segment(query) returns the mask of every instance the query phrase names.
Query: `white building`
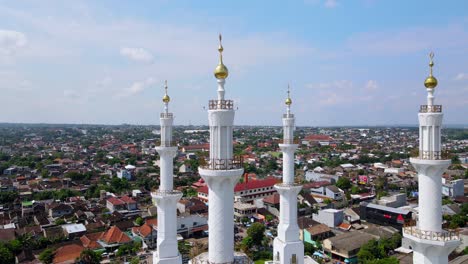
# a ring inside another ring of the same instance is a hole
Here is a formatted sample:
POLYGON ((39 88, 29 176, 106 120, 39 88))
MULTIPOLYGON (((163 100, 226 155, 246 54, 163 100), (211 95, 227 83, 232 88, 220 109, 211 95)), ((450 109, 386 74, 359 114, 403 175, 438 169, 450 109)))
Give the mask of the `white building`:
POLYGON ((333 228, 334 227, 338 226, 342 223, 344 218, 344 214, 343 210, 331 209, 325 209, 323 210, 319 210, 317 214, 313 214, 313 220, 326 225, 333 228))
POLYGON ((443 182, 442 189, 442 194, 445 196, 452 197, 452 198, 460 196, 464 196, 464 180, 460 179, 451 181, 448 181, 444 178, 442 178, 442 184, 443 182))

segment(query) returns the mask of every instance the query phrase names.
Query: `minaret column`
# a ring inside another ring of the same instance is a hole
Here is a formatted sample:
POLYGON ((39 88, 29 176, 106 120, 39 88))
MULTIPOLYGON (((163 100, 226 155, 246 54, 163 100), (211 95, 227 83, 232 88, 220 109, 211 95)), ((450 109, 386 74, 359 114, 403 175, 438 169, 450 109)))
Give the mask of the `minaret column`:
POLYGON ((410 224, 403 227, 403 236, 407 239, 413 250, 413 262, 419 264, 448 264, 448 256, 460 243, 460 237, 456 231, 450 231, 442 229, 442 174, 451 165, 451 160, 445 157, 441 151, 441 131, 443 115, 442 112, 442 105, 434 105, 434 90, 437 85, 437 80, 433 75, 432 68, 434 64, 432 60, 434 54, 430 53, 430 75, 426 79, 424 83, 427 89, 427 105, 422 105, 418 114, 419 124, 419 156, 410 158, 410 162, 418 173, 418 179, 419 193, 418 202, 419 204, 417 225, 410 224))
POLYGON ((294 153, 298 146, 294 141, 295 117, 291 114, 290 107, 292 101, 289 95, 289 85, 288 88, 288 97, 285 102, 287 109, 286 114, 283 115, 283 144, 278 144, 283 154, 283 182, 274 186, 280 196, 280 212, 278 230, 278 236, 274 239, 273 248, 274 261, 278 264, 292 263, 292 260, 295 259, 295 263, 300 264, 304 263, 304 246, 299 236, 300 232, 298 224, 297 213, 297 196, 303 186, 295 183, 294 176, 294 153))
POLYGON ((220 35, 220 44, 218 50, 220 54, 220 60, 214 72, 218 84, 217 91, 217 99, 209 101, 208 119, 210 128, 210 155, 209 160, 199 166, 199 174, 206 182, 209 190, 208 195, 208 227, 209 231, 208 246, 208 254, 203 253, 192 259, 190 263, 195 264, 217 264, 250 263, 247 256, 234 251, 234 188, 244 170, 242 160, 233 156, 233 127, 235 112, 232 100, 226 100, 224 86, 225 80, 228 76, 228 68, 223 64, 222 57, 223 48, 220 35))
POLYGON ((160 156, 160 185, 158 190, 154 193, 152 193, 153 201, 157 207, 158 219, 157 234, 157 249, 153 255, 153 263, 162 264, 178 264, 182 263, 182 259, 178 250, 177 235, 177 203, 182 196, 182 192, 173 190, 173 160, 177 152, 177 147, 173 146, 172 137, 173 114, 168 112, 168 106, 170 99, 167 93, 167 81, 165 85, 166 92, 163 98, 164 106, 164 112, 160 114, 161 138, 161 143, 156 149, 160 156))

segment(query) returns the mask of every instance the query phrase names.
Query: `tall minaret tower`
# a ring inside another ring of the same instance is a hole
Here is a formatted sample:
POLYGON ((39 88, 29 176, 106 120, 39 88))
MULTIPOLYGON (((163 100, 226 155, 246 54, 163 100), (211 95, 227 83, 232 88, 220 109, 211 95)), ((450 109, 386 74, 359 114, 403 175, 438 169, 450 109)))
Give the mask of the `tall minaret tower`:
POLYGON ((430 54, 430 75, 426 79, 424 84, 427 89, 427 105, 421 105, 418 116, 419 120, 419 157, 409 159, 418 173, 419 191, 419 210, 417 226, 405 226, 403 230, 403 234, 410 242, 413 252, 413 262, 419 264, 444 264, 448 263, 448 256, 460 243, 459 237, 457 233, 450 231, 442 230, 442 173, 451 165, 451 160, 444 157, 441 151, 441 131, 443 115, 442 112, 442 105, 434 105, 434 90, 438 83, 432 72, 433 62, 433 53, 430 54))
POLYGON ((221 34, 219 37, 220 44, 218 49, 220 58, 219 63, 215 69, 214 74, 218 82, 217 95, 217 99, 209 101, 209 106, 208 115, 210 130, 210 155, 209 160, 206 164, 199 167, 199 173, 206 183, 209 189, 208 198, 209 206, 208 225, 209 231, 208 256, 203 254, 193 259, 191 263, 208 263, 212 264, 233 263, 234 259, 234 187, 240 177, 243 173, 243 165, 241 159, 233 157, 233 125, 235 113, 232 100, 226 100, 224 96, 225 92, 224 86, 225 80, 228 76, 228 69, 223 63, 222 53, 221 34))
POLYGON ((167 93, 167 80, 165 83, 165 94, 163 98, 164 106, 164 112, 160 114, 161 138, 161 145, 155 149, 160 154, 160 184, 158 192, 151 194, 157 206, 158 222, 157 250, 153 255, 153 263, 158 264, 181 264, 182 260, 178 250, 177 235, 177 203, 182 196, 181 192, 173 190, 173 160, 177 151, 177 147, 173 145, 172 136, 173 114, 168 112, 170 98, 167 93))
POLYGON ((283 115, 283 132, 284 136, 283 143, 279 145, 283 153, 283 182, 274 186, 280 195, 280 216, 278 228, 278 235, 275 239, 273 253, 275 263, 287 264, 291 263, 300 264, 304 263, 304 246, 300 236, 297 218, 297 196, 303 186, 295 183, 294 178, 294 153, 298 146, 294 142, 295 116, 291 114, 290 107, 292 103, 290 96, 289 85, 288 88, 288 96, 285 102, 287 109, 286 114, 283 115))

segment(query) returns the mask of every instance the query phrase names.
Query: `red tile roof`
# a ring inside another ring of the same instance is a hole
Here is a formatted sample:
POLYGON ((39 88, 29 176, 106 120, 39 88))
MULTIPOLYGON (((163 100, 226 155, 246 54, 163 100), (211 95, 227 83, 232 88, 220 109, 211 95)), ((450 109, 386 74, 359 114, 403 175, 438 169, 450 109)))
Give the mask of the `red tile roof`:
POLYGON ((157 227, 158 223, 157 218, 154 218, 150 219, 146 219, 145 223, 151 226, 153 226, 157 227))
POLYGON ((112 226, 110 229, 101 235, 100 239, 108 244, 121 243, 126 243, 131 241, 131 239, 128 235, 123 232, 116 226, 112 226))
POLYGON ((317 182, 313 182, 307 183, 303 185, 303 189, 318 188, 323 186, 327 186, 331 184, 329 181, 315 181, 317 182))
POLYGON ((119 199, 115 197, 111 197, 107 199, 108 201, 114 205, 123 205, 126 203, 120 199, 119 199))
POLYGON ((142 237, 146 237, 150 235, 152 232, 153 228, 149 225, 146 223, 139 227, 133 227, 132 229, 133 233, 141 235, 142 237))
MULTIPOLYGON (((274 186, 275 184, 279 182, 280 181, 272 177, 268 178, 259 180, 250 180, 249 182, 245 183, 238 183, 235 187, 234 192, 238 192, 247 190, 251 190, 268 187, 274 186)), ((197 191, 199 192, 208 194, 208 187, 206 186, 202 186, 204 187, 200 187, 197 191)))
POLYGON ((131 203, 135 203, 137 202, 130 197, 128 196, 124 196, 119 199, 121 200, 127 204, 131 203))
POLYGON ((309 135, 304 138, 304 139, 310 141, 331 141, 333 140, 330 136, 326 135, 309 135))
POLYGON ((101 245, 96 241, 102 236, 103 232, 98 232, 96 233, 86 234, 81 237, 80 238, 81 241, 84 247, 89 249, 93 249, 101 248, 101 245))
POLYGON ((54 264, 62 264, 75 263, 76 258, 78 258, 83 250, 84 250, 84 247, 76 244, 71 244, 59 248, 55 251, 55 255, 53 261, 54 264))
POLYGON ((271 195, 264 198, 263 200, 265 203, 274 204, 279 204, 280 202, 280 195, 277 193, 275 193, 271 195))

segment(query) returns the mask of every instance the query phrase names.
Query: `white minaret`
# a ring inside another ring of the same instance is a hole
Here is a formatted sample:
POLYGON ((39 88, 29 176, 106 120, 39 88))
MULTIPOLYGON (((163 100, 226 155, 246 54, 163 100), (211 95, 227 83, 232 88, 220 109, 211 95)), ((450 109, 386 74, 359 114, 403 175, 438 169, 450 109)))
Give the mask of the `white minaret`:
POLYGON ((226 67, 223 63, 222 56, 223 48, 221 44, 221 34, 219 37, 220 43, 219 47, 220 61, 215 70, 214 74, 218 82, 217 99, 209 101, 209 106, 208 115, 210 130, 210 155, 209 160, 206 164, 199 166, 199 173, 206 183, 209 189, 208 198, 208 206, 209 210, 208 221, 209 235, 208 254, 204 253, 192 259, 191 263, 208 263, 213 264, 230 263, 234 263, 234 187, 244 170, 241 159, 233 157, 233 125, 235 113, 232 100, 225 100, 225 91, 224 87, 225 81, 228 75, 228 71, 226 67))
POLYGON ((445 158, 441 151, 441 131, 443 115, 441 105, 434 105, 434 90, 437 85, 437 80, 432 74, 433 60, 433 53, 430 54, 430 74, 424 83, 428 93, 427 100, 427 105, 421 105, 418 116, 419 120, 419 157, 409 159, 418 173, 419 191, 419 210, 417 226, 405 226, 403 230, 404 237, 408 239, 413 250, 413 263, 418 264, 444 264, 448 263, 448 256, 460 243, 459 237, 457 232, 442 230, 442 173, 451 165, 451 160, 445 158))
POLYGON ((294 141, 295 117, 290 111, 290 106, 292 103, 288 85, 288 97, 285 102, 287 106, 287 112, 283 116, 283 133, 284 135, 283 144, 278 144, 283 153, 283 182, 274 186, 280 195, 280 216, 278 228, 278 235, 274 240, 273 256, 275 263, 288 264, 300 264, 304 263, 304 246, 300 236, 300 232, 297 219, 297 196, 303 186, 295 183, 294 178, 294 153, 298 146, 294 141))
POLYGON ((158 221, 157 234, 157 250, 153 254, 153 263, 158 264, 179 264, 183 262, 178 250, 177 235, 177 203, 182 196, 181 192, 173 190, 173 160, 177 152, 177 147, 173 145, 172 136, 173 114, 168 112, 168 107, 170 99, 167 93, 167 80, 165 86, 165 93, 163 100, 165 107, 164 112, 160 114, 161 138, 161 144, 156 149, 160 156, 160 184, 158 192, 151 194, 157 206, 158 221))

